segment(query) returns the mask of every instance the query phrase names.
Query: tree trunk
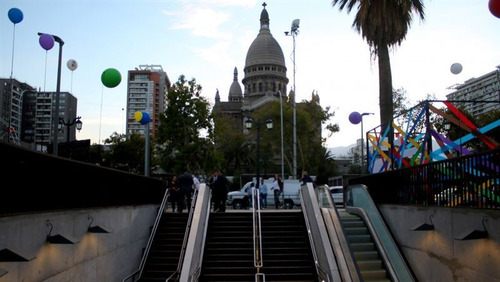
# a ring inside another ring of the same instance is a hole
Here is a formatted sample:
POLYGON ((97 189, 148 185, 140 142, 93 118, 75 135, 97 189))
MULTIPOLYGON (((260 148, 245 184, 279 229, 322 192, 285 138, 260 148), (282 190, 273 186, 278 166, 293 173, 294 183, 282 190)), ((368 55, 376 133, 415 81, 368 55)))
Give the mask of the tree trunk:
MULTIPOLYGON (((383 135, 389 127, 389 131, 387 135, 389 144, 393 147, 393 130, 392 126, 393 112, 393 104, 392 77, 388 47, 385 43, 378 46, 378 55, 379 77, 379 105, 380 109, 381 129, 381 135, 383 135)), ((389 155, 393 161, 392 150, 389 150, 389 155)))

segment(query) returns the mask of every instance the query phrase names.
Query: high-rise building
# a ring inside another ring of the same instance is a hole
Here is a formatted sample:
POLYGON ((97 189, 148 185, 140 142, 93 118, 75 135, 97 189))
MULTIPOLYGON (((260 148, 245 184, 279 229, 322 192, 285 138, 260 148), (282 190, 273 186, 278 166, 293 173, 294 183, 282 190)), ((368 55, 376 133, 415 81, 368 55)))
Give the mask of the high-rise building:
POLYGON ((23 106, 23 96, 27 93, 33 92, 36 90, 29 85, 12 78, 0 78, 0 124, 1 128, 0 133, 0 139, 8 142, 12 142, 19 145, 21 141, 21 131, 23 112, 22 114, 23 106))
POLYGON ((141 135, 145 135, 145 127, 134 119, 134 114, 139 111, 145 111, 151 116, 151 121, 148 125, 150 135, 154 138, 156 134, 159 123, 159 115, 164 112, 166 105, 166 96, 171 85, 171 83, 166 72, 162 69, 161 65, 140 65, 139 67, 128 71, 127 101, 126 114, 126 132, 127 136, 133 133, 137 133, 141 135))
POLYGON ((56 92, 39 92, 34 88, 26 83, 22 83, 15 79, 5 78, 0 78, 0 121, 2 130, 0 132, 0 139, 39 151, 47 151, 53 141, 53 130, 58 130, 58 143, 76 141, 76 126, 65 126, 60 120, 69 124, 75 120, 77 116, 77 98, 68 92, 60 92, 59 117, 57 121, 53 122, 53 117, 56 92))
POLYGON ((463 103, 458 103, 457 106, 463 106, 468 113, 475 117, 485 114, 493 110, 500 110, 500 66, 497 66, 497 70, 488 73, 477 78, 473 78, 469 79, 462 84, 459 84, 454 87, 455 91, 447 95, 446 96, 448 101, 463 101, 463 103))

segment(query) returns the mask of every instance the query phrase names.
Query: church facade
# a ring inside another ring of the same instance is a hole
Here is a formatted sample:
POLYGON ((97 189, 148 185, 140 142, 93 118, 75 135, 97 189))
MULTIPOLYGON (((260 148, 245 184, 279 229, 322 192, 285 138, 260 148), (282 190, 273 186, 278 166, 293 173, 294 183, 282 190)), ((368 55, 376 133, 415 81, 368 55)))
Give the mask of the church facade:
POLYGON ((279 100, 281 95, 286 100, 287 87, 289 80, 286 75, 287 70, 282 49, 271 33, 269 15, 264 2, 260 18, 260 28, 257 36, 249 47, 246 57, 244 71, 244 76, 242 80, 243 90, 238 80, 238 71, 235 66, 233 76, 233 81, 230 87, 227 101, 221 101, 219 91, 217 90, 213 110, 213 114, 217 116, 229 116, 241 125, 242 129, 246 118, 250 116, 253 111, 272 101, 279 100))

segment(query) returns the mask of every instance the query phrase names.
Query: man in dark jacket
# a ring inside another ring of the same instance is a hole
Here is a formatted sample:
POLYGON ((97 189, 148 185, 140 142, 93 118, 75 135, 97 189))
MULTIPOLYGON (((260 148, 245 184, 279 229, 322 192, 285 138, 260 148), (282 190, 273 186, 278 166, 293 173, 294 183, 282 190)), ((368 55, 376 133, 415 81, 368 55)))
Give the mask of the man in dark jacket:
POLYGON ((217 177, 215 182, 214 183, 214 187, 213 191, 216 195, 214 205, 216 207, 218 207, 218 212, 225 212, 227 195, 229 190, 228 180, 227 179, 222 170, 218 170, 217 177))
POLYGON ((187 209, 189 213, 191 206, 192 191, 193 193, 194 189, 194 184, 193 177, 190 173, 186 172, 183 172, 185 173, 181 175, 178 180, 179 191, 178 212, 182 212, 184 207, 184 202, 188 203, 187 204, 187 209))

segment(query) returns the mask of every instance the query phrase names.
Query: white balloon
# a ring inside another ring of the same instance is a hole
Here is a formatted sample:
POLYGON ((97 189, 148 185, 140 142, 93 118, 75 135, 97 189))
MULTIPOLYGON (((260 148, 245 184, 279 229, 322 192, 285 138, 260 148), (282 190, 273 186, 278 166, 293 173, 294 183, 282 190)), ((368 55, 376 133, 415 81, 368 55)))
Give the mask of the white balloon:
POLYGON ((450 71, 454 74, 459 74, 462 70, 463 68, 461 64, 459 63, 453 63, 450 68, 450 71))
POLYGON ((68 69, 71 69, 69 70, 74 71, 78 66, 78 62, 77 64, 76 60, 70 59, 69 61, 68 59, 67 65, 68 69))

